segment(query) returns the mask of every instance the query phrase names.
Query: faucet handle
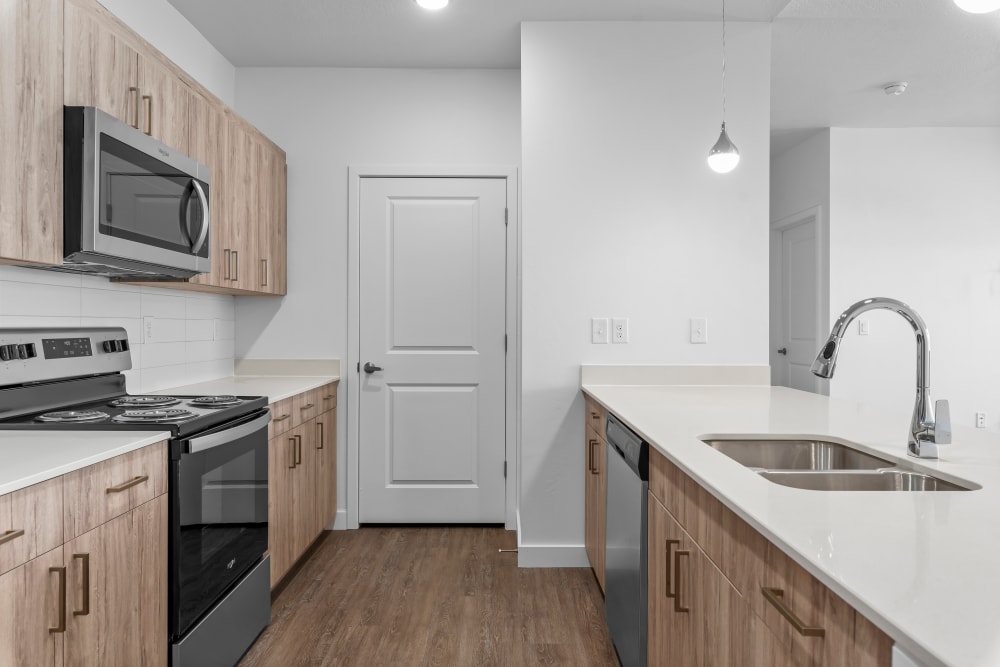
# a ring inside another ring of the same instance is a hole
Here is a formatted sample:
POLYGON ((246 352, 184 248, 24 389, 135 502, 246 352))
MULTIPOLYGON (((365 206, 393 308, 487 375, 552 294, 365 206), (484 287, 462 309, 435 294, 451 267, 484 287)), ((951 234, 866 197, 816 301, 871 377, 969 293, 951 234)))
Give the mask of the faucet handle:
POLYGON ((934 442, 938 444, 950 444, 952 433, 949 402, 946 400, 936 400, 935 406, 934 442))

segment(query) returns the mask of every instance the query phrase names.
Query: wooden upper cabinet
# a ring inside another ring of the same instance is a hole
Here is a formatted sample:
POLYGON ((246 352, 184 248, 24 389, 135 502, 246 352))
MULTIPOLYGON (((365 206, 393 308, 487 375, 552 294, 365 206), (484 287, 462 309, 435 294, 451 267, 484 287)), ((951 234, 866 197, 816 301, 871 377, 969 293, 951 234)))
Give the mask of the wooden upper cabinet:
POLYGON ((238 119, 231 118, 228 124, 229 148, 226 166, 226 185, 229 193, 222 193, 227 199, 225 206, 229 220, 229 245, 225 260, 228 264, 229 285, 235 290, 256 291, 257 277, 256 263, 257 215, 257 158, 251 128, 238 119))
POLYGON ((264 142, 258 139, 253 142, 257 173, 264 183, 256 191, 256 256, 255 269, 256 275, 255 288, 265 293, 273 293, 275 283, 273 274, 274 264, 272 253, 272 237, 270 230, 274 223, 274 217, 276 210, 276 194, 273 188, 274 180, 273 175, 276 156, 264 142))
POLYGON ((229 274, 229 198, 224 194, 229 191, 227 170, 229 138, 226 112, 203 96, 196 94, 191 99, 188 111, 190 138, 190 156, 209 167, 210 173, 210 184, 208 193, 210 202, 210 235, 211 271, 194 277, 189 282, 193 285, 226 288, 230 287, 229 274))
POLYGON ((59 264, 63 256, 62 227, 63 85, 62 46, 63 0, 0 0, 0 141, 0 263, 37 264, 59 264))
POLYGON ((171 71, 152 58, 140 56, 138 64, 139 118, 139 129, 167 145, 187 155, 191 155, 191 132, 189 111, 195 97, 194 92, 171 71))

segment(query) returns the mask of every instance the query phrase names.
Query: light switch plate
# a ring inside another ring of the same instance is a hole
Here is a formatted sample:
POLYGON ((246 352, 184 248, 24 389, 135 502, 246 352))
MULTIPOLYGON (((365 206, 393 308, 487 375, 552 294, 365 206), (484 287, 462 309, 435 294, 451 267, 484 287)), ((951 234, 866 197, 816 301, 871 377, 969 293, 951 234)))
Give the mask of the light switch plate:
POLYGON ((868 336, 870 332, 869 320, 865 319, 858 319, 858 335, 863 336, 868 336))
POLYGON ((707 318, 691 318, 690 323, 690 342, 693 344, 706 344, 708 341, 707 322, 707 318))
POLYGON ((609 337, 609 318, 592 318, 591 322, 592 344, 607 344, 610 342, 609 337))

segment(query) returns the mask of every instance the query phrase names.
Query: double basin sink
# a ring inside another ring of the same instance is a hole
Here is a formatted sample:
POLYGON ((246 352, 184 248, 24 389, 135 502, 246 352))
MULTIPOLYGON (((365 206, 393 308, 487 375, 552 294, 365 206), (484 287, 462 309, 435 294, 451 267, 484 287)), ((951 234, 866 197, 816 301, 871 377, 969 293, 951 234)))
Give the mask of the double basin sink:
POLYGON ((833 491, 968 491, 978 487, 960 485, 923 472, 906 469, 898 463, 866 453, 841 443, 819 440, 762 438, 720 439, 704 439, 705 444, 741 464, 754 470, 769 481, 786 486, 810 490, 833 491))

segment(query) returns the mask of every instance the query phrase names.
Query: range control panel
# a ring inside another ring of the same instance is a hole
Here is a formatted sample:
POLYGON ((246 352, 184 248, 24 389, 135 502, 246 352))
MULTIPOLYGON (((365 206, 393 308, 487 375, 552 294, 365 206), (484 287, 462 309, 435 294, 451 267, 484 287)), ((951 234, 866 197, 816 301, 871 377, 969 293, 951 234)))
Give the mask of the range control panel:
POLYGON ((131 369, 130 347, 125 329, 116 327, 110 328, 36 328, 0 329, 0 386, 6 386, 57 379, 117 372, 131 369))

